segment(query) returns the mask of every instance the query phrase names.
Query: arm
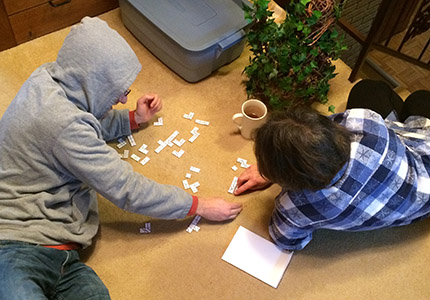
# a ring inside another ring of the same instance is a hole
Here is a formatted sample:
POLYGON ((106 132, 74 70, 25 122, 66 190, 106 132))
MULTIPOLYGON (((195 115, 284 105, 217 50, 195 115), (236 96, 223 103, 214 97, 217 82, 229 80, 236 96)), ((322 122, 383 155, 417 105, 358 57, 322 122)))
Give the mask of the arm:
POLYGON ((131 131, 129 117, 129 111, 126 109, 122 110, 111 110, 99 121, 102 127, 102 133, 104 141, 110 141, 122 136, 126 136, 131 134, 131 131))
POLYGON ((221 221, 225 220, 234 219, 239 214, 242 209, 242 204, 233 202, 227 202, 223 199, 219 198, 200 198, 197 208, 196 213, 197 214, 209 220, 216 221, 221 221))
POLYGON ((256 164, 249 166, 238 178, 237 188, 234 192, 235 195, 239 195, 248 190, 254 191, 255 190, 263 189, 269 187, 272 183, 261 176, 258 170, 258 168, 256 164))
POLYGON ((312 239, 312 234, 313 230, 309 229, 303 229, 298 227, 294 224, 286 217, 276 208, 275 208, 269 227, 269 231, 270 235, 274 241, 280 248, 291 251, 303 249, 312 239))
POLYGON ((192 196, 178 187, 160 184, 134 171, 130 164, 121 160, 115 150, 108 146, 103 140, 98 137, 97 133, 91 125, 81 119, 72 123, 58 136, 56 144, 53 149, 53 157, 56 162, 56 168, 65 175, 92 188, 117 206, 125 210, 158 218, 169 219, 184 218, 190 210, 192 203, 192 196))
POLYGON ((57 169, 71 178, 75 178, 92 188, 116 205, 125 210, 149 216, 166 219, 179 219, 191 214, 196 213, 209 220, 218 221, 235 218, 241 209, 241 205, 237 203, 230 203, 220 198, 202 199, 195 199, 185 191, 175 186, 161 184, 149 179, 138 173, 134 172, 130 164, 121 160, 116 152, 97 136, 96 131, 81 119, 78 123, 73 123, 68 126, 57 139, 57 143, 53 150, 53 155, 57 162, 57 169), (196 207, 192 208, 194 200, 196 207))
POLYGON ((124 110, 117 110, 115 109, 111 110, 99 121, 102 126, 102 132, 104 141, 109 141, 122 136, 126 136, 131 134, 133 130, 138 129, 140 124, 146 123, 153 117, 155 113, 161 110, 162 106, 161 98, 155 94, 147 94, 138 99, 136 107, 136 110, 132 111, 124 110))

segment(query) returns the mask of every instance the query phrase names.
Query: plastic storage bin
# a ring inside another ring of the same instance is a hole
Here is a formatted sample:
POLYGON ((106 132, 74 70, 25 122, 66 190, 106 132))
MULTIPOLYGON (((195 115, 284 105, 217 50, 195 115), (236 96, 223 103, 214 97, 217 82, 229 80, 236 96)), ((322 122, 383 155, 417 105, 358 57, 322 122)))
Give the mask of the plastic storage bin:
POLYGON ((135 36, 140 42, 165 64, 188 82, 196 82, 206 77, 221 66, 234 60, 242 53, 245 43, 245 34, 248 24, 244 17, 243 5, 250 5, 247 0, 119 0, 123 23, 135 36))

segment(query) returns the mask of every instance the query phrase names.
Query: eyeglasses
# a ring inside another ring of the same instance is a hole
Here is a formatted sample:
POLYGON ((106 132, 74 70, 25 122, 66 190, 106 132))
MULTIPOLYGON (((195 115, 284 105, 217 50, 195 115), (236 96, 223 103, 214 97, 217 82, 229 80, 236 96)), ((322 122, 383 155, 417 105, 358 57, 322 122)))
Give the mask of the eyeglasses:
POLYGON ((124 97, 128 96, 129 93, 130 95, 131 89, 127 89, 124 93, 124 95, 123 93, 124 97))

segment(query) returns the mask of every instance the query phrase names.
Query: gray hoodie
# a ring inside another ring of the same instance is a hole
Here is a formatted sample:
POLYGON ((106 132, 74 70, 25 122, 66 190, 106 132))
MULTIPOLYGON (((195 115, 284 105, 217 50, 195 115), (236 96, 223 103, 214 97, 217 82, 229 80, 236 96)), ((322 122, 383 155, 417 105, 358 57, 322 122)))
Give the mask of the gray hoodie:
POLYGON ((87 247, 96 233, 99 225, 96 192, 124 210, 159 218, 173 219, 186 217, 192 203, 192 196, 177 187, 159 184, 133 171, 129 163, 121 160, 115 151, 104 142, 131 133, 127 110, 109 110, 132 83, 142 68, 135 54, 122 37, 102 20, 86 17, 80 24, 73 26, 58 54, 57 61, 40 66, 24 84, 0 120, 0 240, 15 240, 44 245, 52 245, 75 242, 87 247))

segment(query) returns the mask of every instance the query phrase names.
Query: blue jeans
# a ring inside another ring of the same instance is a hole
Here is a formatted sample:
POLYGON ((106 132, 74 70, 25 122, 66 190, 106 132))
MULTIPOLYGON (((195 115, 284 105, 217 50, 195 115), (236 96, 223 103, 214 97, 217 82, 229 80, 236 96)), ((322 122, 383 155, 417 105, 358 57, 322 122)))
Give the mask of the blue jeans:
POLYGON ((110 299, 109 292, 101 280, 94 271, 79 260, 78 252, 74 250, 68 251, 54 249, 28 243, 15 241, 0 241, 0 299, 15 300, 31 299, 34 300, 45 299, 66 300, 77 299, 81 300, 92 299, 110 299))

